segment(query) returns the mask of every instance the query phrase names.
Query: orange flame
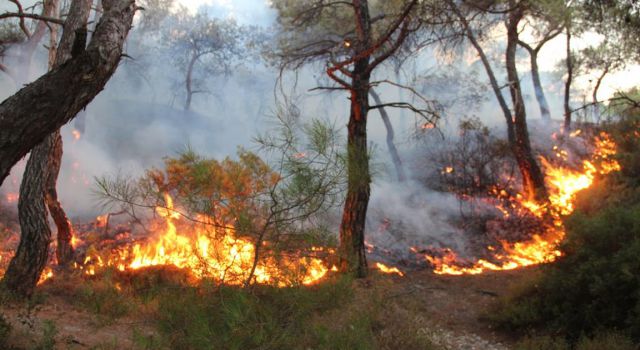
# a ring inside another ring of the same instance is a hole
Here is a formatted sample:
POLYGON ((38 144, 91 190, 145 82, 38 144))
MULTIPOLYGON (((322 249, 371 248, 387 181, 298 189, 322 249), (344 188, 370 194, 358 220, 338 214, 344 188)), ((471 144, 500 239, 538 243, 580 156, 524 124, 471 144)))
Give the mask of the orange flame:
MULTIPOLYGON (((217 227, 211 230, 215 224, 212 219, 204 216, 198 216, 192 229, 179 230, 175 222, 182 219, 182 214, 175 210, 172 197, 165 195, 166 207, 157 207, 156 212, 165 219, 166 229, 150 243, 145 244, 137 243, 129 250, 121 250, 113 257, 106 261, 99 256, 88 256, 83 267, 88 275, 96 274, 96 267, 113 266, 122 271, 138 269, 151 266, 171 265, 188 270, 197 278, 210 278, 229 285, 243 285, 253 272, 253 282, 260 284, 267 284, 282 287, 298 284, 310 285, 323 278, 329 270, 322 260, 318 258, 299 256, 292 258, 283 258, 277 261, 271 257, 265 257, 255 261, 255 243, 244 238, 236 237, 234 227, 217 227)), ((322 248, 312 247, 313 252, 324 250, 322 248)))
MULTIPOLYGON (((494 254, 493 259, 496 263, 481 259, 471 263, 466 263, 462 260, 451 250, 445 249, 441 257, 429 255, 424 256, 434 267, 434 273, 439 274, 459 275, 466 274, 478 274, 491 270, 507 270, 544 263, 552 262, 562 255, 557 245, 565 238, 565 229, 562 221, 562 217, 570 214, 576 209, 574 204, 576 193, 591 186, 597 174, 605 174, 620 170, 620 165, 613 157, 616 153, 616 144, 605 132, 601 132, 595 139, 595 149, 590 160, 582 161, 582 171, 576 171, 560 166, 555 166, 545 158, 541 158, 541 162, 545 171, 547 188, 549 192, 549 202, 543 205, 529 200, 523 200, 523 196, 519 195, 515 198, 521 207, 511 208, 516 209, 518 213, 526 212, 540 218, 550 214, 553 223, 547 226, 544 233, 533 235, 530 240, 523 242, 514 242, 500 241, 505 254, 494 254)), ((554 146, 555 155, 566 160, 566 152, 562 153, 554 146)), ((507 192, 494 190, 493 194, 499 197, 504 197, 507 192)), ((497 207, 507 218, 510 214, 508 210, 499 206, 497 207)), ((573 132, 572 137, 579 136, 579 132, 573 132)), ((487 248, 491 251, 496 250, 492 247, 487 248)))
POLYGON ((376 266, 381 272, 388 274, 396 274, 400 276, 404 276, 404 273, 401 271, 396 267, 390 267, 383 264, 377 261, 376 266))

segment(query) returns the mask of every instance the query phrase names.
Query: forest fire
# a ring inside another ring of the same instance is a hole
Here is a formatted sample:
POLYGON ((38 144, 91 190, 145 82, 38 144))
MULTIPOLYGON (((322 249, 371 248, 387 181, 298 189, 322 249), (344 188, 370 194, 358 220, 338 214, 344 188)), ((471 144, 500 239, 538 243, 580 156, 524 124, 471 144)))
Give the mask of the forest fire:
MULTIPOLYGON (((136 270, 152 266, 170 265, 187 270, 197 279, 207 278, 229 285, 244 285, 252 275, 252 283, 272 285, 282 287, 300 284, 307 285, 312 284, 322 279, 330 269, 323 260, 311 255, 331 252, 322 248, 313 247, 306 255, 301 252, 293 253, 289 256, 277 258, 265 255, 256 260, 256 248, 254 242, 244 238, 237 237, 233 227, 217 224, 210 217, 198 216, 195 221, 178 227, 177 223, 184 217, 174 209, 172 198, 167 195, 165 199, 167 203, 166 207, 156 207, 156 213, 164 218, 165 229, 148 242, 119 247, 111 252, 109 256, 94 254, 87 255, 81 267, 88 275, 94 275, 99 268, 109 266, 114 267, 121 271, 136 270)), ((99 217, 98 224, 104 226, 105 217, 99 217)), ((262 247, 267 246, 268 242, 263 242, 262 247)))
MULTIPOLYGON (((561 217, 571 214, 575 208, 574 203, 576 193, 591 186, 597 174, 605 174, 620 170, 620 164, 612 157, 616 152, 616 145, 606 133, 602 132, 594 139, 594 150, 590 158, 582 161, 581 169, 574 170, 562 165, 556 165, 541 156, 541 162, 545 171, 547 188, 549 192, 549 202, 543 205, 530 200, 525 200, 520 194, 513 198, 508 198, 511 205, 508 209, 497 204, 498 208, 506 218, 514 213, 519 216, 532 215, 543 221, 543 233, 533 234, 529 240, 521 242, 509 242, 505 240, 499 241, 502 249, 500 253, 493 245, 486 248, 492 252, 492 262, 482 258, 472 263, 461 259, 450 249, 443 250, 439 256, 425 254, 426 260, 433 265, 435 274, 461 275, 466 274, 478 274, 492 270, 507 270, 555 261, 562 253, 558 248, 558 244, 565 238, 565 229, 561 217)), ((562 160, 566 160, 567 153, 554 147, 555 155, 562 160)), ((507 195, 505 191, 494 190, 493 196, 499 198, 507 195)), ((581 132, 573 132, 570 137, 576 137, 581 132)))

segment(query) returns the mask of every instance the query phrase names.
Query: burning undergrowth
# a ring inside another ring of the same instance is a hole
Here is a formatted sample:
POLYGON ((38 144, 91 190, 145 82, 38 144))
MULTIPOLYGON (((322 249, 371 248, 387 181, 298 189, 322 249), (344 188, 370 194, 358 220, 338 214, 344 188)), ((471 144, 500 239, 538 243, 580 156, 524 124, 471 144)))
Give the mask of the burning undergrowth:
POLYGON ((620 166, 615 159, 616 146, 608 134, 587 128, 569 134, 555 133, 544 143, 552 146, 541 147, 539 161, 544 171, 549 198, 546 203, 538 203, 523 196, 519 186, 517 167, 503 141, 492 136, 488 129, 472 121, 462 123, 458 140, 443 147, 432 155, 427 163, 436 165, 422 181, 431 188, 428 196, 420 197, 426 191, 415 191, 415 186, 408 186, 406 196, 397 191, 392 195, 414 204, 406 205, 408 215, 383 210, 378 231, 374 232, 370 252, 381 252, 380 242, 393 241, 392 255, 407 266, 431 266, 436 274, 476 274, 492 270, 505 270, 551 262, 563 254, 557 247, 566 235, 562 219, 573 212, 576 193, 593 185, 599 176, 620 170, 620 166), (437 206, 428 201, 437 199, 437 206))

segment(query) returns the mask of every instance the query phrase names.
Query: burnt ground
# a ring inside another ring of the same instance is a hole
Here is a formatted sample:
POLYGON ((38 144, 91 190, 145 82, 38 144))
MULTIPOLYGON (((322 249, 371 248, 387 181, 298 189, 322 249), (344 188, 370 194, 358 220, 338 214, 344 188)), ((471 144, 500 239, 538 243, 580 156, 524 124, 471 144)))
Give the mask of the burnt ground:
MULTIPOLYGON (((530 277, 538 269, 525 269, 514 271, 493 272, 472 276, 440 276, 426 270, 408 272, 404 277, 373 272, 368 279, 354 281, 355 294, 362 299, 372 294, 378 295, 386 314, 378 328, 384 330, 387 322, 397 322, 399 318, 410 318, 409 322, 416 326, 411 331, 421 332, 440 349, 509 349, 514 345, 515 338, 492 328, 486 317, 499 297, 508 291, 508 285, 530 277)), ((19 349, 31 349, 41 345, 47 339, 46 333, 50 323, 56 324, 55 349, 133 349, 136 335, 153 334, 155 330, 145 315, 129 315, 110 321, 60 295, 59 291, 53 293, 47 292, 60 287, 45 285, 41 287, 42 298, 37 305, 29 309, 22 305, 7 303, 0 305, 0 313, 4 314, 14 328, 9 345, 19 349)))

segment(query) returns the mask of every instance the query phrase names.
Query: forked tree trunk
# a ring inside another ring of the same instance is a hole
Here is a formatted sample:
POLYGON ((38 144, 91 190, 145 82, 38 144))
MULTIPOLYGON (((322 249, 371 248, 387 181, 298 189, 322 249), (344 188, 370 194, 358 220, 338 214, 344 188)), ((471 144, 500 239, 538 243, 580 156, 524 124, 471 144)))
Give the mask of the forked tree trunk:
POLYGON ((516 7, 515 1, 509 1, 510 6, 513 10, 509 13, 507 23, 507 37, 506 64, 509 83, 509 90, 511 95, 514 112, 514 123, 516 142, 514 150, 514 154, 520 171, 522 176, 523 185, 523 189, 528 199, 543 202, 548 200, 542 172, 533 155, 530 143, 526 117, 526 112, 517 70, 516 63, 516 51, 518 44, 518 25, 523 16, 523 11, 521 7, 516 7))
MULTIPOLYGON (((72 226, 58 199, 56 186, 61 164, 63 149, 62 140, 59 129, 46 137, 44 141, 35 147, 26 166, 32 166, 43 170, 42 174, 32 170, 26 173, 31 176, 24 176, 21 188, 21 193, 33 184, 40 180, 34 177, 45 178, 44 189, 42 195, 57 228, 57 243, 56 254, 58 265, 67 266, 73 261, 74 251, 71 243, 73 231, 72 226)), ((93 0, 80 0, 72 3, 54 60, 51 65, 52 70, 72 57, 73 47, 78 51, 83 51, 86 39, 84 36, 93 0)), ((38 215, 47 218, 47 211, 37 212, 35 208, 29 211, 29 215, 38 215)), ((22 236, 27 237, 34 233, 22 231, 22 236)), ((26 198, 26 207, 33 198, 26 198)), ((25 221, 31 217, 25 216, 25 221)))
POLYGON ((103 0, 104 12, 89 44, 85 51, 23 88, 0 104, 0 186, 8 174, 11 168, 35 146, 70 120, 98 94, 115 71, 121 58, 124 41, 130 29, 136 8, 134 0, 103 0))
MULTIPOLYGON (((348 186, 340 229, 340 270, 351 273, 358 277, 364 277, 367 273, 367 263, 364 243, 366 214, 370 195, 370 185, 371 181, 367 143, 367 116, 369 108, 368 99, 370 86, 369 81, 369 54, 362 54, 355 60, 353 69, 350 96, 351 103, 348 127, 348 186)), ((353 0, 359 34, 359 39, 354 52, 361 53, 370 48, 371 34, 371 25, 367 0, 353 0)))
MULTIPOLYGON (((77 34, 82 36, 78 28, 83 28, 86 24, 91 4, 90 0, 73 0, 56 57, 56 66, 62 65, 22 90, 0 105, 0 125, 7 124, 13 128, 7 129, 18 134, 21 130, 16 128, 21 125, 18 117, 29 117, 36 131, 34 135, 43 135, 44 140, 33 149, 23 176, 18 207, 21 227, 21 240, 16 254, 10 263, 4 278, 6 286, 17 295, 24 296, 31 295, 46 263, 51 232, 48 226, 45 204, 45 198, 52 204, 54 219, 63 226, 69 225, 65 217, 59 215, 55 182, 59 169, 62 146, 58 128, 66 121, 70 119, 98 93, 113 73, 119 61, 123 42, 129 29, 135 11, 133 2, 120 0, 104 1, 106 13, 99 25, 87 52, 82 51, 84 44, 75 40, 77 34), (26 113, 16 105, 20 102, 37 105, 41 102, 53 112, 48 123, 41 120, 46 117, 45 110, 36 109, 34 115, 7 115, 7 109, 26 113), (56 100, 56 91, 66 88, 68 93, 78 95, 56 100), (69 59, 73 50, 73 59, 69 59), (81 67, 72 67, 75 63, 81 67)), ((7 143, 13 147, 0 154, 0 164, 8 164, 12 152, 28 147, 22 144, 17 144, 15 139, 7 138, 0 128, 0 144, 7 143)), ((62 232, 63 248, 58 254, 63 260, 69 258, 70 232, 62 232)))
MULTIPOLYGON (((378 109, 384 124, 387 132, 386 139, 387 146, 395 168, 398 181, 403 183, 406 179, 406 177, 400 156, 394 142, 394 130, 389 117, 384 107, 377 108, 378 109)), ((377 105, 382 105, 382 102, 378 94, 372 89, 370 89, 369 92, 372 97, 377 105)))

